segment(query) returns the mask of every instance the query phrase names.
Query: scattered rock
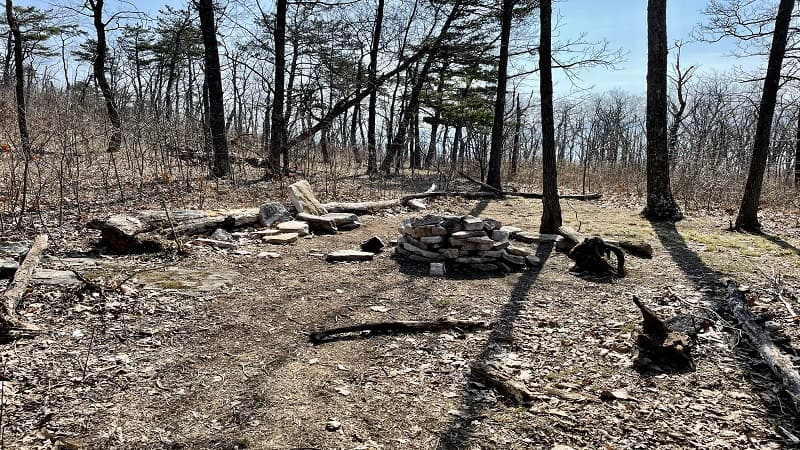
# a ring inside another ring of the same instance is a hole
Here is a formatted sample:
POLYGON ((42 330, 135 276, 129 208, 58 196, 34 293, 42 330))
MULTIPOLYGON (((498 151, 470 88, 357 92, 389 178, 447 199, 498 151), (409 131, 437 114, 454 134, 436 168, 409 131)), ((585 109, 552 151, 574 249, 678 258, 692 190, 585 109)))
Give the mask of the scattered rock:
POLYGON ((269 202, 261 205, 259 209, 258 221, 261 226, 270 227, 278 223, 290 221, 292 218, 288 211, 283 204, 276 202, 269 202))
POLYGON ((309 226, 308 222, 292 220, 277 224, 277 229, 285 233, 296 233, 300 236, 305 236, 309 234, 309 226))
POLYGON ((444 263, 430 263, 429 273, 431 277, 432 276, 440 277, 445 275, 445 268, 444 263))
POLYGON ((341 428, 342 424, 337 420, 333 419, 329 419, 326 423, 325 427, 326 431, 333 432, 337 431, 341 428))
POLYGON ((298 213, 307 213, 312 215, 319 216, 327 214, 328 212, 317 199, 308 181, 304 180, 301 180, 289 186, 289 191, 288 195, 290 200, 295 207, 298 213))
POLYGON ((281 233, 274 235, 270 236, 266 236, 262 239, 264 243, 278 245, 283 245, 296 242, 299 236, 299 233, 281 233))
POLYGON ((386 245, 378 236, 374 236, 369 239, 360 245, 361 250, 367 252, 376 253, 382 250, 386 245))
POLYGON ((220 241, 232 242, 234 240, 233 235, 229 232, 221 228, 217 228, 209 237, 209 239, 220 241))
POLYGON ((205 245, 208 245, 223 249, 229 249, 233 250, 239 247, 235 243, 213 239, 199 238, 194 240, 194 243, 205 245))
POLYGON ((328 254, 326 257, 326 261, 331 262, 349 262, 370 261, 374 258, 374 253, 362 251, 350 250, 338 250, 328 254))
POLYGON ((280 254, 276 252, 271 252, 265 251, 257 254, 256 257, 261 258, 268 258, 272 259, 281 257, 280 256, 280 254))
POLYGON ((77 287, 83 284, 83 283, 74 272, 70 271, 39 268, 34 273, 32 282, 40 284, 67 287, 77 287))
POLYGON ((0 243, 0 257, 9 257, 14 259, 19 260, 27 254, 30 247, 22 243, 14 241, 15 242, 10 242, 0 243))

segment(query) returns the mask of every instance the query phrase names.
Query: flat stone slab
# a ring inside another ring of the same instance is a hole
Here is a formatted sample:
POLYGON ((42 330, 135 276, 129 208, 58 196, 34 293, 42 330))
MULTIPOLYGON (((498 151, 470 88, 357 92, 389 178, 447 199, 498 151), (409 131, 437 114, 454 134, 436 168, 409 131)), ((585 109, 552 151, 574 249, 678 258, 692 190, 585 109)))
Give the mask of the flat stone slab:
POLYGON ((557 243, 563 240, 562 236, 555 234, 542 234, 526 232, 519 232, 513 235, 513 239, 526 243, 557 243))
POLYGON ((526 257, 532 253, 528 250, 524 248, 514 246, 510 246, 506 248, 507 253, 512 255, 526 257))
POLYGON ((201 238, 197 238, 192 242, 199 244, 212 246, 223 249, 230 249, 234 250, 238 248, 238 247, 235 243, 224 241, 212 239, 201 238))
POLYGON ((254 237, 260 238, 266 236, 271 236, 276 235, 280 233, 280 231, 276 229, 265 229, 263 230, 258 230, 251 233, 251 235, 256 236, 254 237))
POLYGON ((301 236, 305 236, 309 234, 309 226, 308 222, 293 220, 277 224, 277 229, 284 233, 297 233, 301 236))
POLYGON ((265 236, 263 239, 264 242, 269 244, 282 245, 293 243, 297 241, 299 234, 297 233, 282 233, 271 236, 265 236))
POLYGON ((69 287, 71 288, 80 286, 83 282, 72 271, 58 270, 40 268, 35 270, 32 281, 37 284, 41 284, 53 286, 69 287))
POLYGON ((221 228, 217 228, 208 238, 211 239, 221 241, 232 242, 234 239, 233 235, 229 232, 221 228))
POLYGON ((331 262, 352 262, 371 261, 374 257, 374 253, 354 250, 338 250, 328 254, 326 257, 326 261, 331 262))

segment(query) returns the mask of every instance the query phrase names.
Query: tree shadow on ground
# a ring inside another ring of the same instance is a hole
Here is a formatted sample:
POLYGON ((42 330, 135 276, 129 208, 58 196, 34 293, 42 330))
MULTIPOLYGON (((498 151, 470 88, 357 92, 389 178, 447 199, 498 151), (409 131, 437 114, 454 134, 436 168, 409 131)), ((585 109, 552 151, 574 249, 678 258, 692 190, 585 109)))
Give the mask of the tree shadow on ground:
MULTIPOLYGON (((480 354, 475 360, 477 364, 488 362, 503 351, 504 346, 510 339, 517 320, 523 308, 525 299, 537 280, 545 263, 552 253, 554 247, 552 243, 542 243, 537 247, 536 256, 540 259, 541 264, 529 271, 523 273, 513 289, 508 302, 504 306, 497 321, 497 325, 488 338, 480 354)), ((468 376, 464 387, 465 391, 461 403, 461 414, 451 422, 449 427, 441 432, 438 448, 443 449, 463 449, 469 446, 469 442, 475 431, 475 419, 481 417, 485 407, 475 390, 469 389, 470 384, 484 384, 472 371, 468 376)))
POLYGON ((759 236, 773 243, 782 249, 793 252, 800 257, 800 249, 799 249, 778 236, 762 232, 759 236))
MULTIPOLYGON (((702 297, 720 317, 735 323, 728 310, 726 298, 728 292, 721 288, 727 275, 708 266, 697 253, 689 248, 686 241, 676 228, 674 223, 668 222, 650 222, 657 237, 676 265, 685 275, 702 297), (717 289, 722 289, 725 294, 719 295, 713 295, 717 289)), ((738 357, 732 359, 741 364, 743 370, 747 375, 748 381, 752 383, 754 392, 767 391, 771 392, 771 386, 765 385, 764 380, 768 379, 777 382, 766 364, 760 363, 760 359, 753 348, 747 342, 735 346, 729 351, 738 357)), ((792 412, 786 411, 783 405, 792 404, 786 393, 782 393, 780 397, 772 395, 759 395, 768 418, 775 424, 791 430, 796 434, 798 429, 796 421, 792 412)))

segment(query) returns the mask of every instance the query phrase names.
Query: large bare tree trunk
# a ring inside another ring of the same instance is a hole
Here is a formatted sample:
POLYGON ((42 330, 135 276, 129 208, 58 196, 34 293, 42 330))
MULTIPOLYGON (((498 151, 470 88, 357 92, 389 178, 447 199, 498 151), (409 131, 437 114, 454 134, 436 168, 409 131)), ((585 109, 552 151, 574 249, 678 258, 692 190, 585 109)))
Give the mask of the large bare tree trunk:
POLYGON ((647 205, 642 213, 650 220, 679 220, 682 215, 672 195, 670 184, 668 143, 667 134, 667 53, 666 0, 648 0, 648 60, 647 83, 646 127, 647 141, 647 205))
POLYGON ((117 107, 112 89, 106 77, 105 70, 107 52, 106 25, 103 19, 103 14, 104 0, 87 0, 92 11, 93 21, 96 33, 96 53, 93 65, 93 70, 94 76, 104 98, 108 116, 112 126, 112 131, 107 148, 107 152, 112 153, 117 152, 121 146, 122 138, 122 123, 117 107))
POLYGON ((735 224, 736 228, 749 231, 760 231, 761 227, 757 217, 764 174, 769 153, 770 136, 780 78, 781 65, 785 54, 788 32, 795 0, 781 0, 779 4, 762 95, 761 99, 753 148, 753 154, 742 200, 735 224))
POLYGON ((268 161, 270 175, 277 176, 281 173, 281 156, 284 152, 284 137, 286 136, 284 110, 284 100, 285 44, 287 0, 276 0, 276 9, 275 24, 273 35, 275 48, 274 71, 274 94, 272 108, 270 146, 270 151, 268 161))
POLYGON ((539 55, 542 137, 543 183, 543 211, 540 228, 541 233, 555 234, 562 223, 561 211, 558 193, 554 130, 553 95, 551 49, 551 32, 552 0, 541 0, 540 5, 540 42, 539 55))
POLYGON ((226 177, 230 174, 230 164, 225 125, 223 92, 214 14, 212 0, 196 0, 195 5, 199 13, 205 53, 205 75, 208 87, 208 94, 209 114, 208 121, 210 130, 213 153, 213 160, 212 175, 219 178, 226 177))
POLYGON ((509 43, 515 0, 503 0, 501 15, 500 46, 497 80, 497 88, 495 101, 488 172, 486 182, 495 189, 502 190, 501 181, 501 172, 504 136, 504 126, 507 77, 507 70, 509 55, 509 43))

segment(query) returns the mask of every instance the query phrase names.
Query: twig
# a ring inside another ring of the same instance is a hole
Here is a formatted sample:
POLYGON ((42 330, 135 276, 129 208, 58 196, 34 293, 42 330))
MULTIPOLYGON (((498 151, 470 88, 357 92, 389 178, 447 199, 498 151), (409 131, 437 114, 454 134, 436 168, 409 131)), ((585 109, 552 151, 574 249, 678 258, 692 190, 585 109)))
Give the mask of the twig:
POLYGON ((182 244, 179 239, 176 232, 166 201, 162 199, 162 204, 164 208, 169 225, 173 235, 173 238, 178 248, 178 252, 181 254, 184 254, 184 250, 182 244))
POLYGON ((4 441, 4 407, 5 403, 4 398, 4 390, 5 382, 6 366, 7 362, 4 358, 2 376, 0 376, 0 450, 5 450, 4 441))
POLYGON ((85 381, 88 368, 88 364, 91 353, 93 347, 95 334, 95 327, 93 324, 88 348, 87 349, 86 357, 84 363, 82 373, 82 377, 81 382, 85 381))

